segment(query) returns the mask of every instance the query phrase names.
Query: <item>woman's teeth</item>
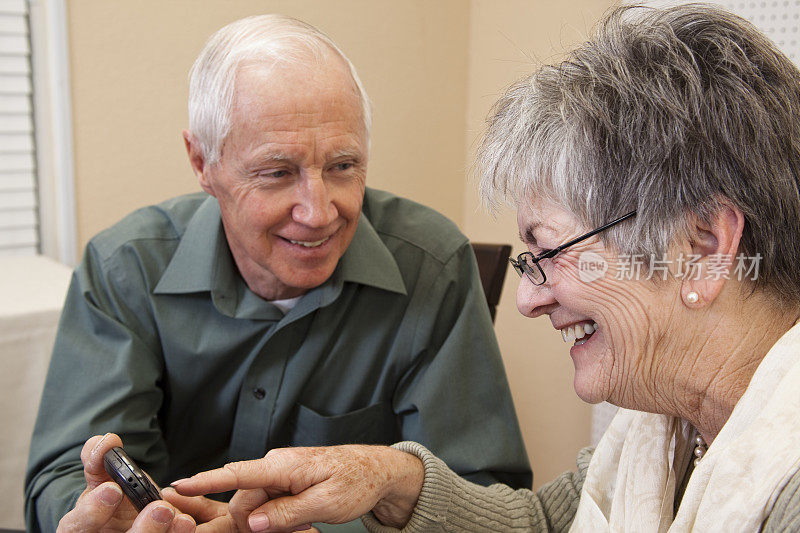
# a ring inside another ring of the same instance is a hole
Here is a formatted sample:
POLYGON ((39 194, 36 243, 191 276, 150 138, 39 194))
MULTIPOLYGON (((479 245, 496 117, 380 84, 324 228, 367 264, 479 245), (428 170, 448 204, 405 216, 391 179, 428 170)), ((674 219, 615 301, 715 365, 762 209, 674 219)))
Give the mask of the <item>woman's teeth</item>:
POLYGON ((327 241, 331 237, 328 237, 318 241, 302 241, 288 240, 293 244, 300 245, 309 248, 317 247, 327 241))
POLYGON ((561 329, 562 337, 565 343, 572 342, 583 339, 584 337, 588 337, 598 329, 598 324, 591 322, 583 322, 561 329))

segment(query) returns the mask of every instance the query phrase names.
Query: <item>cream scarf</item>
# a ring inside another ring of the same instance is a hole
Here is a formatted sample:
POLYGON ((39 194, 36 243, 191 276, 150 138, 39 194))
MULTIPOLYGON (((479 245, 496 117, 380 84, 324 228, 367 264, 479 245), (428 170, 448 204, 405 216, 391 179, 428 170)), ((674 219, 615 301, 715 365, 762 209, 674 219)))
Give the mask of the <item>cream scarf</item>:
POLYGON ((800 467, 800 324, 792 328, 773 346, 757 369, 746 391, 735 407, 730 417, 692 474, 680 504, 677 515, 673 517, 674 495, 684 473, 678 466, 690 447, 688 423, 674 417, 620 409, 595 451, 588 470, 571 532, 623 532, 752 531, 760 529, 785 484, 800 467))

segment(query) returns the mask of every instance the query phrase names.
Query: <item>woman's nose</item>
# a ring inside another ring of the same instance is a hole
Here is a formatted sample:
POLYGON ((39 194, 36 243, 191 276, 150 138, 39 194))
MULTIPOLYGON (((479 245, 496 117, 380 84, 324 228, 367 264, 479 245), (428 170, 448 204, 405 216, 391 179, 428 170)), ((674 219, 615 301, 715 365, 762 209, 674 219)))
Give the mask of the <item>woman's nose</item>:
POLYGON ((527 317, 534 318, 546 313, 549 306, 558 302, 553 296, 548 281, 540 285, 536 285, 524 274, 520 279, 516 295, 517 308, 521 314, 527 317))

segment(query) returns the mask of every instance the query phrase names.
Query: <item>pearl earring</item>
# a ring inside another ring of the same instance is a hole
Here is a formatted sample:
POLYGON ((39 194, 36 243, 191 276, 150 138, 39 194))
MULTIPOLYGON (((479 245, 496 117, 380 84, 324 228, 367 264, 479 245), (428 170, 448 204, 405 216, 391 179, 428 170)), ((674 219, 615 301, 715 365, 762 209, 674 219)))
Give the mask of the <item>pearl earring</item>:
POLYGON ((699 300, 699 293, 693 291, 686 294, 686 301, 691 304, 697 303, 699 300))

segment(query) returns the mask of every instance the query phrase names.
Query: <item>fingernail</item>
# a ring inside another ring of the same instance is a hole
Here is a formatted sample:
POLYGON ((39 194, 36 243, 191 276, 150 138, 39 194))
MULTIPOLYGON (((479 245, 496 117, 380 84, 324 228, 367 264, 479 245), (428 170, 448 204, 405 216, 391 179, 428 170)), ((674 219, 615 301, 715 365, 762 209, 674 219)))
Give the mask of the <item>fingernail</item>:
POLYGON ((171 486, 176 487, 181 484, 189 480, 189 478, 183 478, 170 483, 171 486))
POLYGON ((305 531, 311 529, 312 525, 310 524, 304 524, 297 527, 297 528, 293 530, 294 532, 301 531, 305 531))
POLYGON ((188 515, 183 514, 178 516, 173 524, 173 527, 176 533, 185 532, 192 532, 195 530, 196 524, 194 520, 188 515))
POLYGON ((106 433, 95 446, 92 450, 92 452, 93 456, 98 450, 104 441, 110 434, 111 433, 106 433))
POLYGON ((170 523, 174 517, 174 512, 170 507, 162 506, 157 506, 151 513, 150 515, 153 520, 159 523, 166 524, 170 523))
POLYGON ((99 495, 99 498, 102 503, 108 506, 114 506, 118 504, 122 498, 122 492, 120 488, 113 484, 109 484, 101 488, 99 495))
POLYGON ((263 513, 252 514, 248 519, 248 524, 251 530, 255 532, 267 530, 269 526, 269 521, 267 515, 263 513))

